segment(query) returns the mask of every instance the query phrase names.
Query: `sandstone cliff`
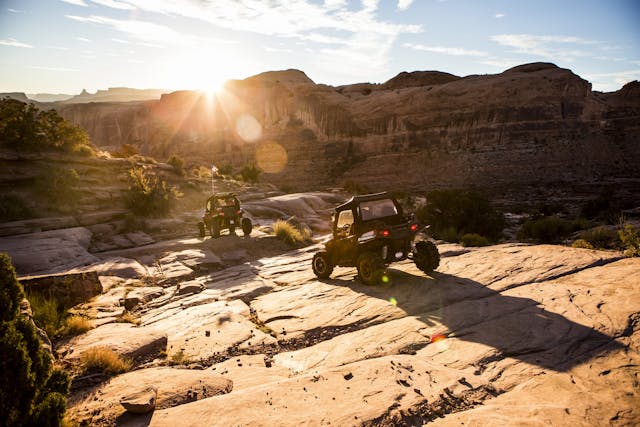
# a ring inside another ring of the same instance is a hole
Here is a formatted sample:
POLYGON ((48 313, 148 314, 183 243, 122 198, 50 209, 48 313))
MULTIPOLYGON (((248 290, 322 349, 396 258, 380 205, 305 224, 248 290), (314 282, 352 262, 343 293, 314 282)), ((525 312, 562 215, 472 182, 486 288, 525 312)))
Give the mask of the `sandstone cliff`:
POLYGON ((383 84, 360 84, 337 87, 315 84, 299 70, 264 73, 241 81, 230 81, 216 98, 193 92, 177 92, 163 95, 160 100, 126 104, 112 103, 58 106, 60 114, 87 129, 96 145, 115 148, 124 143, 136 144, 143 153, 162 157, 177 153, 195 162, 238 165, 256 162, 265 169, 264 179, 296 189, 308 189, 351 181, 377 189, 424 189, 477 186, 497 197, 522 200, 545 199, 551 194, 588 196, 624 181, 625 197, 637 197, 640 191, 638 136, 640 132, 640 83, 633 82, 614 93, 593 92, 589 83, 570 71, 544 62, 515 67, 500 74, 460 77, 438 72, 402 73, 383 84), (259 129, 248 139, 245 127, 257 123, 259 129))

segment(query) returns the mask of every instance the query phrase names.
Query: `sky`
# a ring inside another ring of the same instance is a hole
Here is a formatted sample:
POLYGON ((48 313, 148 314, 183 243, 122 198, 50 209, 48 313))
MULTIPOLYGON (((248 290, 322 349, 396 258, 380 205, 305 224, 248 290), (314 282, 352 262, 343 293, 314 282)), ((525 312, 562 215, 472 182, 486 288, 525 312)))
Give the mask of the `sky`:
POLYGON ((228 79, 241 79, 266 71, 295 68, 303 71, 316 83, 338 85, 362 82, 383 83, 402 71, 435 70, 460 75, 499 73, 515 65, 533 62, 550 62, 572 71, 592 83, 594 91, 615 91, 631 80, 640 80, 640 0, 184 0, 0 0, 0 92, 57 93, 77 94, 83 89, 90 91, 112 87, 213 90, 228 79))

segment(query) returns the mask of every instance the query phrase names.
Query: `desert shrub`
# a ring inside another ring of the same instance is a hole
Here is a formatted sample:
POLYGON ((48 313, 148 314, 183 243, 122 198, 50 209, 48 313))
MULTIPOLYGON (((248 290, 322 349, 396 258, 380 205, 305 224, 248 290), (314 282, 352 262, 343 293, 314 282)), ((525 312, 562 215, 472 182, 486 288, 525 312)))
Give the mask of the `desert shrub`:
POLYGON ((4 222, 7 221, 11 221, 27 219, 33 217, 33 212, 22 197, 16 194, 10 193, 0 195, 0 221, 4 222))
POLYGON ((229 176, 233 175, 234 171, 233 165, 228 163, 219 167, 218 170, 219 174, 227 176, 229 176))
POLYGON ((557 243, 567 238, 574 230, 572 222, 554 215, 550 216, 531 218, 524 223, 518 235, 519 239, 536 241, 542 243, 557 243))
POLYGON ((120 149, 112 153, 111 153, 113 157, 120 158, 127 158, 139 155, 139 151, 138 150, 134 145, 124 143, 126 144, 122 144, 120 149))
POLYGON ((132 361, 128 359, 120 357, 117 353, 105 346, 97 346, 87 349, 81 356, 81 363, 86 373, 87 372, 100 372, 108 374, 118 374, 129 371, 132 366, 132 361))
POLYGON ((243 181, 247 182, 256 183, 259 181, 259 177, 262 171, 254 164, 245 165, 241 170, 240 173, 243 181))
POLYGON ((640 256, 640 230, 636 227, 630 224, 623 224, 621 228, 618 232, 620 240, 625 251, 625 255, 632 257, 636 257, 640 256))
POLYGON ((274 235, 281 240, 288 244, 293 245, 303 242, 305 239, 305 237, 301 231, 292 224, 286 221, 281 220, 277 220, 273 225, 274 235))
POLYGON ((40 110, 33 104, 27 104, 20 101, 5 98, 0 101, 0 144, 7 147, 18 150, 54 150, 85 155, 90 155, 94 153, 94 149, 91 144, 87 132, 80 127, 72 124, 64 119, 53 109, 46 111, 40 110))
POLYGON ((16 278, 15 271, 7 254, 0 252, 0 355, 0 418, 5 426, 54 426, 61 425, 66 405, 66 396, 69 386, 69 377, 64 371, 53 369, 50 354, 43 350, 33 323, 19 314, 19 306, 24 294, 21 286, 16 278))
POLYGON ((47 296, 37 292, 30 292, 27 295, 33 314, 34 321, 39 327, 45 331, 50 338, 54 338, 58 336, 63 329, 66 315, 67 309, 62 303, 55 298, 47 296))
POLYGON ((94 327, 91 321, 85 317, 79 316, 70 316, 65 319, 64 325, 63 334, 66 335, 74 336, 82 334, 90 330, 94 327))
POLYGON ((623 210, 633 207, 633 201, 627 198, 615 198, 615 190, 609 189, 602 192, 597 198, 587 201, 582 207, 581 212, 581 216, 590 219, 594 219, 607 222, 609 224, 617 224, 623 210))
POLYGON ((136 325, 140 325, 141 321, 140 317, 137 316, 130 312, 127 311, 116 317, 115 322, 120 323, 128 323, 136 325))
POLYGON ((193 362, 193 359, 187 354, 182 350, 181 350, 171 355, 170 360, 170 365, 187 365, 193 362))
POLYGON ((445 232, 449 240, 454 234, 451 229, 455 230, 456 240, 450 240, 457 242, 459 237, 468 233, 475 233, 486 237, 491 240, 499 239, 505 223, 503 215, 495 210, 488 199, 477 192, 462 190, 435 190, 427 193, 427 204, 416 212, 420 220, 431 225, 431 230, 434 237, 444 239, 445 232))
POLYGON ((574 241, 571 246, 574 248, 593 249, 594 249, 593 245, 592 245, 587 241, 583 239, 578 239, 574 241))
POLYGON ((127 206, 136 214, 143 216, 161 216, 167 214, 180 194, 174 187, 170 186, 163 180, 153 173, 147 171, 141 167, 135 167, 129 170, 130 185, 127 193, 125 199, 127 206))
POLYGON ((173 167, 175 173, 181 176, 185 174, 184 167, 184 160, 180 157, 176 155, 172 155, 167 161, 168 164, 173 167))
POLYGON ((606 226, 599 226, 580 232, 579 238, 589 243, 593 248, 600 249, 611 249, 619 246, 620 240, 617 231, 606 226))
POLYGON ((463 235, 460 239, 460 244, 465 247, 479 247, 491 245, 487 238, 478 234, 474 233, 468 233, 463 235))

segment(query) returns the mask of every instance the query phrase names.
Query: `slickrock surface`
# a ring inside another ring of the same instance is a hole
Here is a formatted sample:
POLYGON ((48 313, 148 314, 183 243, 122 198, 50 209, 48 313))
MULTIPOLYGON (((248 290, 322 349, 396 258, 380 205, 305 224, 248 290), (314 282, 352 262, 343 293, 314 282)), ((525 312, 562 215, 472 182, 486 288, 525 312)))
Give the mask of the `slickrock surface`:
MULTIPOLYGON (((640 421, 640 259, 622 259, 618 253, 544 245, 507 244, 466 250, 454 245, 439 245, 443 258, 439 270, 427 276, 407 260, 389 267, 390 284, 366 287, 355 278, 355 268, 337 268, 330 279, 320 282, 311 272, 310 261, 317 245, 279 255, 256 259, 213 272, 196 273, 185 283, 167 283, 161 296, 140 302, 135 311, 142 324, 117 326, 120 336, 149 336, 152 329, 166 334, 166 358, 135 366, 136 370, 88 387, 75 388, 69 402, 72 419, 98 425, 150 425, 154 426, 249 425, 418 425, 422 423, 465 425, 523 424, 528 425, 637 425, 640 421), (137 389, 154 386, 159 390, 155 411, 145 415, 126 414, 118 402, 132 384, 137 389), (178 288, 198 284, 195 292, 181 295, 178 288)), ((102 277, 108 298, 96 299, 103 307, 114 302, 116 291, 126 286, 124 280, 102 277)), ((117 325, 106 324, 75 340, 75 354, 90 336, 94 346, 112 336, 98 332, 117 325)))

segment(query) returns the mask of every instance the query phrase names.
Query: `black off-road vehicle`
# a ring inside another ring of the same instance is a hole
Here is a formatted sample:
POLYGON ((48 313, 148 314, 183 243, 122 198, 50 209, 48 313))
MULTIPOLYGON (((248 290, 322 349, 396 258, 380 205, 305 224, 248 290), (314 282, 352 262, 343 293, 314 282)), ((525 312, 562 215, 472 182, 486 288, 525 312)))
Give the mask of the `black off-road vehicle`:
POLYGON ((207 229, 210 233, 211 237, 216 238, 220 236, 221 230, 228 229, 230 234, 235 234, 236 227, 241 227, 244 235, 249 236, 252 230, 252 223, 249 218, 243 217, 244 211, 241 209, 239 201, 234 193, 216 193, 207 200, 204 214, 201 222, 198 223, 200 237, 204 237, 207 229))
POLYGON ((412 216, 405 217, 400 204, 388 193, 355 196, 343 204, 336 207, 333 217, 333 237, 325 244, 326 249, 315 254, 312 263, 313 271, 318 278, 325 279, 329 277, 335 266, 357 267, 359 279, 368 285, 380 283, 385 266, 393 262, 411 258, 420 270, 429 273, 438 267, 440 259, 437 247, 429 240, 415 241, 416 234, 422 230, 412 216))

